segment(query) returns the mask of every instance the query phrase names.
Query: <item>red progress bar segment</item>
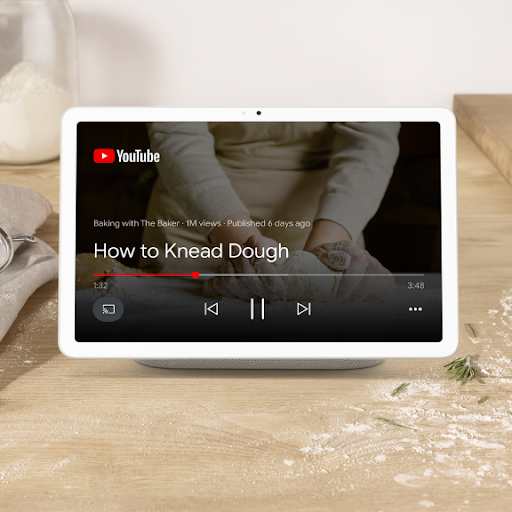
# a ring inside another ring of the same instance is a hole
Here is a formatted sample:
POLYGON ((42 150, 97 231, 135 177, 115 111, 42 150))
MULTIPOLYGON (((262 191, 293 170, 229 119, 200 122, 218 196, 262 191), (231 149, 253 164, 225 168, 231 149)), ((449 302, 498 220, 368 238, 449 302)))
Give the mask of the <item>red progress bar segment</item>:
POLYGON ((98 277, 119 277, 124 276, 149 277, 147 276, 156 277, 192 277, 197 280, 200 276, 200 272, 195 271, 187 274, 180 274, 176 273, 170 274, 149 274, 145 273, 133 274, 128 274, 124 273, 120 274, 109 273, 99 274, 93 274, 93 276, 98 277))

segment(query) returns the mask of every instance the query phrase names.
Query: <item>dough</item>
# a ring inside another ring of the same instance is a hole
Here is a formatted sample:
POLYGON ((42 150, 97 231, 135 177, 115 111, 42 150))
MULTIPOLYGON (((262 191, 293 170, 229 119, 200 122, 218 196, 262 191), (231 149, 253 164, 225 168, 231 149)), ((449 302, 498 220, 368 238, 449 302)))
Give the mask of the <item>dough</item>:
POLYGON ((124 272, 137 273, 143 272, 138 269, 131 269, 114 259, 101 256, 96 257, 91 253, 82 253, 76 255, 76 290, 82 290, 92 288, 95 282, 98 282, 105 279, 105 277, 95 276, 92 274, 109 273, 120 273, 124 272))
MULTIPOLYGON (((305 300, 329 302, 338 300, 336 294, 338 287, 343 276, 343 272, 337 272, 332 270, 323 264, 316 256, 309 252, 301 251, 295 251, 290 256, 283 264, 277 267, 278 274, 291 274, 287 277, 282 277, 287 287, 287 300, 305 300), (328 274, 333 276, 326 277, 304 276, 299 274, 328 274)), ((211 297, 218 296, 213 287, 213 279, 210 279, 205 282, 203 289, 206 296, 211 297)))
POLYGON ((343 276, 343 272, 335 272, 323 264, 314 254, 304 251, 295 251, 291 255, 278 269, 278 273, 291 275, 283 278, 287 287, 287 300, 310 300, 328 302, 337 301, 336 292, 343 276), (301 276, 300 274, 331 274, 332 277, 301 276))

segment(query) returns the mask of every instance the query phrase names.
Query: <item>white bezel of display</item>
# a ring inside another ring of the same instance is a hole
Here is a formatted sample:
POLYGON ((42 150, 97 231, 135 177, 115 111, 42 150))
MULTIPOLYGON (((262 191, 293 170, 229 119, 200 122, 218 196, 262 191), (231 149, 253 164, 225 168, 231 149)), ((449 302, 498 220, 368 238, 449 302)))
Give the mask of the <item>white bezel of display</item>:
POLYGON ((72 108, 63 115, 61 143, 59 318, 59 348, 65 356, 76 358, 129 359, 147 359, 212 358, 227 359, 250 358, 280 359, 415 358, 443 358, 452 355, 457 349, 459 332, 458 317, 457 224, 456 149, 456 124, 454 115, 449 110, 440 108, 168 108, 83 108, 72 108), (75 337, 75 283, 77 140, 77 126, 79 122, 149 122, 179 121, 236 122, 248 121, 265 122, 440 122, 441 143, 442 277, 442 303, 443 339, 439 342, 350 342, 314 341, 280 342, 249 341, 244 343, 195 341, 181 342, 76 342, 75 337))

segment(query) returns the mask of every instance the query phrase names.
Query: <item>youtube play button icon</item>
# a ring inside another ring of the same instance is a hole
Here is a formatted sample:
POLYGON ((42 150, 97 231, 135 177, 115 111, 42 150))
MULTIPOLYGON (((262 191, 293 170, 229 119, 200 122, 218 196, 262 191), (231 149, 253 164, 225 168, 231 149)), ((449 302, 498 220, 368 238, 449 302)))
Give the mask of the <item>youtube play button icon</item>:
POLYGON ((115 153, 114 149, 104 148, 94 149, 93 156, 93 161, 96 163, 113 163, 115 160, 115 153))

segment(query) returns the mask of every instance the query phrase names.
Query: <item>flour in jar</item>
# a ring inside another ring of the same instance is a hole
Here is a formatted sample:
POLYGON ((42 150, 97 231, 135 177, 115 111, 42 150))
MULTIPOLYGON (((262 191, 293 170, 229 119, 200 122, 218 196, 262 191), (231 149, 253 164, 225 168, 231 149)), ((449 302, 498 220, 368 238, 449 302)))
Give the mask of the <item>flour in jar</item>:
POLYGON ((0 163, 25 164, 48 160, 58 157, 60 150, 60 123, 63 112, 77 104, 72 93, 57 86, 37 71, 31 62, 20 62, 0 79, 0 163))

